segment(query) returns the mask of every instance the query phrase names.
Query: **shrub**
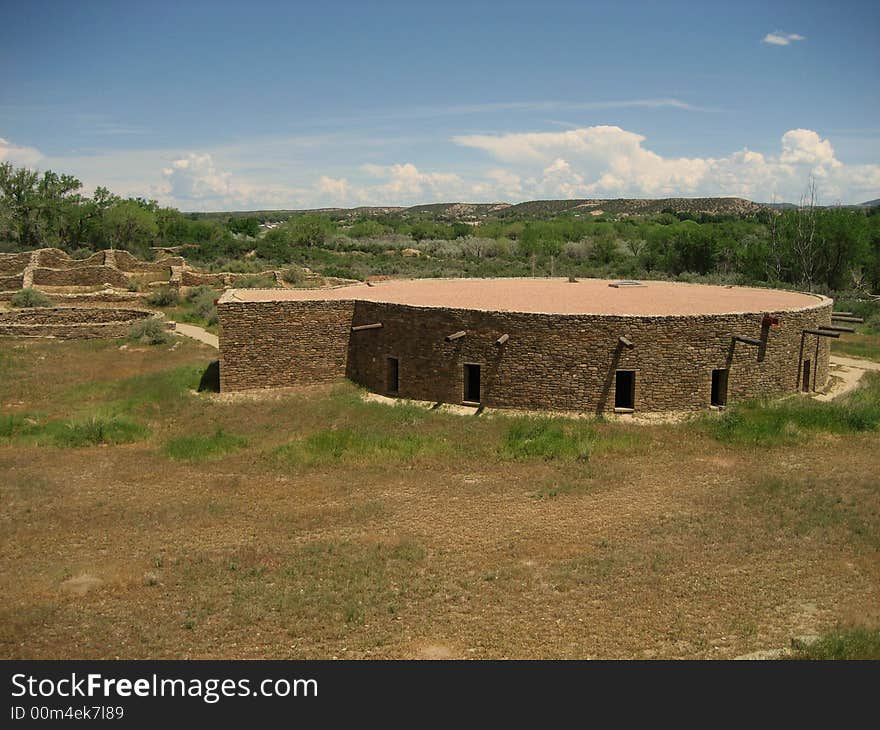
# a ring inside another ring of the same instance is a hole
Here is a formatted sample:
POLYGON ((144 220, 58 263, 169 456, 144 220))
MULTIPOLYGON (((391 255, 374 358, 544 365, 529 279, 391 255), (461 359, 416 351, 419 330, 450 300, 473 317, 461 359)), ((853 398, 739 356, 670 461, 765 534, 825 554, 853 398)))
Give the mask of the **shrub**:
POLYGON ((218 318, 215 302, 215 299, 219 296, 218 292, 209 286, 203 285, 190 289, 185 298, 192 311, 183 314, 183 320, 198 323, 204 323, 210 326, 218 323, 218 318))
POLYGON ((139 344, 150 345, 161 345, 168 344, 171 340, 172 336, 166 328, 161 320, 152 317, 135 323, 129 330, 128 339, 139 344))
POLYGON ((238 288, 274 288, 278 286, 273 275, 263 275, 259 276, 244 277, 235 280, 234 285, 238 288))
POLYGON ((53 305, 52 300, 41 292, 33 288, 25 288, 13 295, 10 300, 13 307, 25 308, 38 307, 48 307, 53 305))
POLYGON ((201 285, 190 288, 185 296, 186 302, 194 303, 209 296, 213 299, 216 297, 216 293, 214 289, 207 285, 201 285))
POLYGON ((147 304, 160 307, 173 306, 179 303, 179 294, 176 290, 166 287, 162 287, 150 293, 146 299, 147 304))
POLYGON ((306 282, 304 271, 298 267, 293 267, 282 271, 282 279, 287 283, 294 286, 304 286, 306 282))

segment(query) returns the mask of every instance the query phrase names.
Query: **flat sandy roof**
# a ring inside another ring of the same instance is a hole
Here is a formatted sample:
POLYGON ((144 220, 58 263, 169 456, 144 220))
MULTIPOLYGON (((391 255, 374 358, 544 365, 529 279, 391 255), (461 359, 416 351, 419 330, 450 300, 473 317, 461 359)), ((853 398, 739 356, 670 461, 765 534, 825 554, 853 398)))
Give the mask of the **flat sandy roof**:
POLYGON ((573 283, 564 278, 517 278, 463 279, 405 279, 376 282, 371 286, 362 283, 326 289, 233 289, 224 293, 219 302, 322 301, 357 300, 427 307, 554 314, 642 315, 646 316, 749 313, 813 308, 832 301, 823 296, 781 290, 731 286, 718 286, 657 281, 642 281, 639 286, 612 287, 614 280, 580 279, 573 283))

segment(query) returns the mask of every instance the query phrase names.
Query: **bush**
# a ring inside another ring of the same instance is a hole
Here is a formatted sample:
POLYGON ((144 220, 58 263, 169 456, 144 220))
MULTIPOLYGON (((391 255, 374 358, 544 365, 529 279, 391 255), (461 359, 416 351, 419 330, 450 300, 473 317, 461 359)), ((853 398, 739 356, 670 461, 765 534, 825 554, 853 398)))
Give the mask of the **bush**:
POLYGON ((216 298, 216 291, 211 287, 207 285, 201 285, 190 288, 185 296, 185 300, 190 303, 195 303, 208 297, 216 298))
POLYGON ((179 303, 179 294, 176 290, 166 287, 162 287, 149 294, 146 300, 147 304, 160 307, 173 306, 179 303))
POLYGON ((276 288, 277 286, 274 276, 268 275, 258 276, 246 277, 235 280, 234 285, 237 288, 276 288))
POLYGON ((52 300, 40 291, 32 288, 25 288, 13 295, 10 301, 13 307, 25 308, 38 307, 48 307, 53 305, 52 300))
POLYGON ((135 323, 129 330, 128 339, 139 344, 150 345, 161 345, 168 344, 171 340, 172 336, 166 328, 161 320, 152 317, 135 323))
POLYGON ((282 279, 288 284, 295 286, 304 286, 306 282, 304 271, 298 267, 293 267, 282 271, 282 279))
POLYGON ((205 323, 210 326, 218 323, 218 317, 216 307, 214 303, 219 294, 218 292, 209 286, 202 285, 193 288, 186 294, 186 301, 191 307, 192 313, 184 316, 185 320, 200 323, 205 323))

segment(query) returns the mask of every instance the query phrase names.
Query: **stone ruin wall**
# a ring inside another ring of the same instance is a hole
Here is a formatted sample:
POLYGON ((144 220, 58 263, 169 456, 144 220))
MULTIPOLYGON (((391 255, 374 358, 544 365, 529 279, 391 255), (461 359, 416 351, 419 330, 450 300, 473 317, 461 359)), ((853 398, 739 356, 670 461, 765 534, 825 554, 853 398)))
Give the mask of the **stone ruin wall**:
POLYGON ((436 402, 459 403, 463 401, 463 363, 481 364, 482 405, 503 408, 548 409, 599 412, 614 409, 615 370, 635 370, 635 410, 644 411, 698 410, 709 407, 712 369, 729 369, 728 400, 791 393, 799 389, 803 362, 810 359, 817 387, 828 379, 830 347, 827 338, 803 334, 803 330, 831 324, 831 301, 824 302, 809 310, 769 312, 780 319, 778 326, 762 327, 762 314, 640 317, 506 313, 359 302, 286 302, 220 303, 221 341, 221 389, 234 390, 306 384, 336 379, 343 375, 375 392, 386 393, 387 357, 399 357, 399 396, 436 402), (350 326, 382 322, 383 328, 352 332, 350 326), (760 347, 733 341, 734 334, 763 341, 760 347), (469 334, 448 344, 444 336, 464 329, 469 334), (629 350, 618 345, 620 335, 631 339, 636 346, 629 350), (493 343, 501 334, 509 334, 509 341, 500 348, 493 343))
POLYGON ((29 337, 51 337, 61 339, 121 338, 127 336, 130 328, 137 321, 150 318, 164 320, 164 315, 147 310, 128 308, 124 309, 114 308, 45 307, 5 312, 0 312, 0 336, 29 337))

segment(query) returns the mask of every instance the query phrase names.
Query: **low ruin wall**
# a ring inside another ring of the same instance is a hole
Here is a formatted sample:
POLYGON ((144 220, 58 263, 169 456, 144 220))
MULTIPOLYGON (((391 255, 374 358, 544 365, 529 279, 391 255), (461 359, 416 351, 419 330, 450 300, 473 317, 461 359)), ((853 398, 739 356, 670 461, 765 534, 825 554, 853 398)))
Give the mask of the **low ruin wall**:
POLYGON ((16 274, 18 275, 6 276, 0 276, 0 291, 5 291, 21 289, 23 286, 23 274, 16 274))
POLYGON ((23 252, 21 253, 4 253, 0 254, 0 274, 21 274, 30 263, 32 252, 23 252))
POLYGON ((87 266, 79 268, 60 269, 40 267, 33 269, 33 285, 70 287, 75 286, 101 286, 108 283, 114 286, 124 288, 128 286, 129 280, 124 274, 112 267, 103 265, 99 266, 87 266))
POLYGON ((76 339, 119 338, 127 336, 130 327, 137 321, 150 318, 164 320, 164 315, 147 310, 135 309, 66 307, 46 307, 0 312, 0 336, 33 337, 52 337, 60 339, 76 339))

